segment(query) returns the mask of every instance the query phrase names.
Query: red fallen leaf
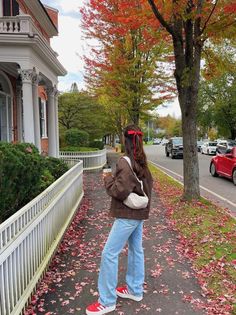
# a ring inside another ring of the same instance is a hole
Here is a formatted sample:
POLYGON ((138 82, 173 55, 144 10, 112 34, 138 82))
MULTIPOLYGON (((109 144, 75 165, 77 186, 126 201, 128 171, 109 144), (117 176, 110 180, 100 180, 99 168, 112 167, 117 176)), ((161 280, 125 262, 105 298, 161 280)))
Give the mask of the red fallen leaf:
POLYGON ((41 306, 39 309, 38 307, 38 311, 42 313, 45 312, 45 308, 44 310, 41 306))
POLYGON ((184 295, 183 300, 186 301, 190 302, 193 298, 192 295, 184 295))
POLYGON ((157 263, 156 268, 155 270, 151 270, 151 276, 155 278, 159 277, 161 274, 163 270, 161 266, 158 264, 157 263))
POLYGON ((61 305, 62 306, 68 305, 70 301, 68 300, 66 300, 62 302, 61 305))

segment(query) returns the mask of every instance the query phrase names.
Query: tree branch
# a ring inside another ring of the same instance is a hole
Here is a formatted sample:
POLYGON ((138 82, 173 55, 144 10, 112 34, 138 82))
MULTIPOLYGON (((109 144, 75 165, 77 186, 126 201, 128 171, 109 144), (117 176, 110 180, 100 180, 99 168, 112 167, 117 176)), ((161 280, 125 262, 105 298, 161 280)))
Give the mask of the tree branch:
POLYGON ((206 29, 207 25, 213 14, 215 10, 218 3, 218 0, 216 0, 214 5, 206 21, 205 22, 200 34, 203 34, 204 30, 206 29))
POLYGON ((154 0, 148 0, 149 3, 151 7, 154 14, 164 28, 174 37, 176 37, 175 33, 173 29, 165 20, 159 11, 157 7, 154 2, 154 0))

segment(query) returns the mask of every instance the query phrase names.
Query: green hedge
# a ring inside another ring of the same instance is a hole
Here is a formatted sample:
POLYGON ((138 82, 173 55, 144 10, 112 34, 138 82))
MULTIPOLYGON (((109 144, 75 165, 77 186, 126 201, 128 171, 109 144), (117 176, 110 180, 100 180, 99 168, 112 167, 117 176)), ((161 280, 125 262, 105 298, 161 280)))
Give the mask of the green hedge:
POLYGON ((68 168, 63 162, 58 159, 50 158, 45 158, 40 155, 36 147, 29 143, 13 144, 0 142, 0 222, 6 219, 30 201, 51 184, 56 179, 62 175, 68 168))
POLYGON ((104 149, 104 145, 103 141, 99 141, 95 140, 90 142, 90 147, 94 147, 99 149, 100 150, 104 149))
POLYGON ((66 151, 73 152, 86 152, 93 151, 97 151, 100 149, 93 147, 85 147, 69 146, 65 146, 67 147, 62 147, 61 150, 62 151, 68 152, 66 151))
POLYGON ((65 141, 68 146, 87 146, 89 141, 89 134, 85 131, 79 130, 75 128, 71 129, 70 129, 65 132, 65 141))

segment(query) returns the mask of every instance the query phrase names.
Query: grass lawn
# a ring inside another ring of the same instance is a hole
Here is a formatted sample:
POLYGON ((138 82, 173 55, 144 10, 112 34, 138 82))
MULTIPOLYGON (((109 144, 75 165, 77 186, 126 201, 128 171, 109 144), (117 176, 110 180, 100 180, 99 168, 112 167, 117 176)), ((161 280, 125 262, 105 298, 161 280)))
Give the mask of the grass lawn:
MULTIPOLYGON (((162 202, 167 210, 167 214, 174 230, 178 231, 180 238, 179 238, 183 254, 191 260, 203 293, 217 310, 222 310, 222 314, 236 314, 236 219, 232 218, 226 210, 215 205, 203 198, 197 201, 188 202, 181 200, 183 189, 182 185, 159 170, 154 165, 150 164, 150 169, 155 180, 154 188, 158 191, 162 202)), ((220 314, 216 312, 211 314, 220 314)))

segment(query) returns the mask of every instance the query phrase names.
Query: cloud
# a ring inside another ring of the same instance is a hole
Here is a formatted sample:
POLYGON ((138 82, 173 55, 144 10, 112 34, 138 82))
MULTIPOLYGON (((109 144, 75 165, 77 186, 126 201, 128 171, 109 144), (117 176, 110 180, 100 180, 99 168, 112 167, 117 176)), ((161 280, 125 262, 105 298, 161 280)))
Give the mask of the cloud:
POLYGON ((59 77, 59 81, 58 88, 60 91, 64 91, 65 92, 70 91, 72 83, 75 82, 77 83, 78 87, 80 90, 85 88, 83 78, 83 76, 76 73, 71 72, 66 75, 67 76, 61 77, 59 77))
POLYGON ((169 115, 176 118, 181 118, 181 111, 178 100, 177 98, 171 102, 167 102, 163 105, 159 105, 156 109, 155 112, 158 113, 159 116, 164 117, 168 115, 169 115))
POLYGON ((42 2, 47 5, 52 7, 58 9, 61 15, 69 16, 74 17, 80 17, 80 13, 79 11, 83 4, 83 1, 73 0, 65 1, 67 0, 43 0, 42 2))
POLYGON ((80 23, 79 8, 78 2, 81 4, 78 0, 72 0, 68 1, 62 0, 44 0, 43 3, 59 10, 59 35, 51 39, 51 46, 59 55, 58 59, 68 72, 67 76, 59 78, 59 90, 69 90, 73 82, 77 83, 79 87, 84 88, 83 78, 84 68, 83 55, 86 54, 86 43, 82 39, 82 31, 80 27, 80 23))
POLYGON ((79 72, 83 71, 83 59, 82 61, 83 50, 82 33, 79 27, 79 23, 78 19, 67 16, 59 16, 59 35, 51 40, 51 43, 54 50, 56 50, 59 55, 59 60, 69 72, 79 72))

